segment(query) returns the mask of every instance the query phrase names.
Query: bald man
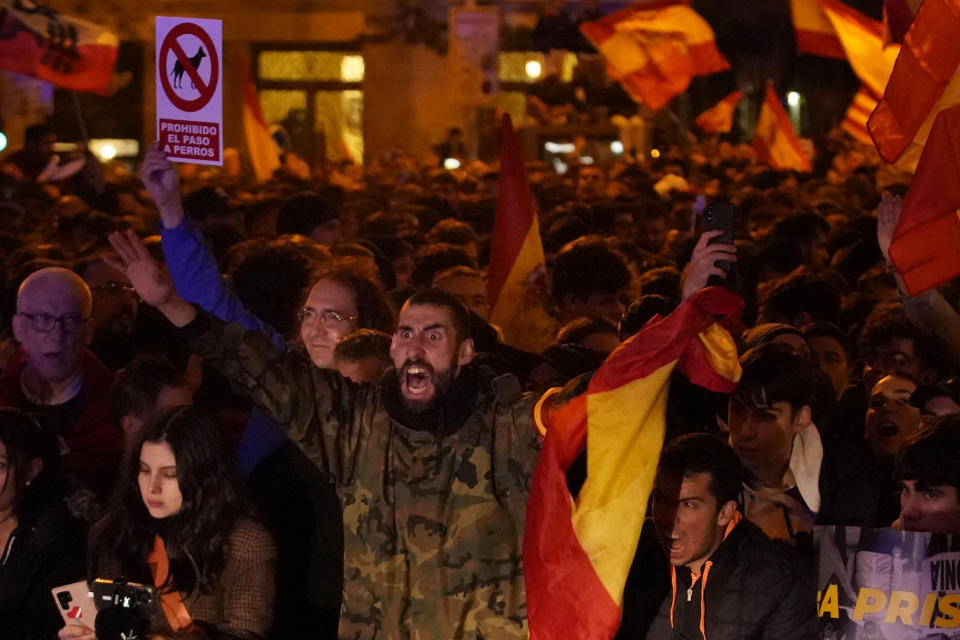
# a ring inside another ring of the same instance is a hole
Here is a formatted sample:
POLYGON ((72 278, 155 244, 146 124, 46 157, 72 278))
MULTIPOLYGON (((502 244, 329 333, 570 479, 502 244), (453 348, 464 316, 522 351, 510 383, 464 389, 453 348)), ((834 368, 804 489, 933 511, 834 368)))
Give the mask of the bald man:
POLYGON ((122 448, 121 432, 110 422, 108 396, 113 374, 86 348, 93 336, 91 317, 92 301, 90 289, 78 275, 64 268, 49 267, 37 271, 26 278, 18 291, 17 310, 12 323, 14 337, 20 345, 0 376, 0 406, 14 406, 37 414, 46 425, 59 435, 65 468, 78 474, 97 491, 108 490, 116 455, 122 448))

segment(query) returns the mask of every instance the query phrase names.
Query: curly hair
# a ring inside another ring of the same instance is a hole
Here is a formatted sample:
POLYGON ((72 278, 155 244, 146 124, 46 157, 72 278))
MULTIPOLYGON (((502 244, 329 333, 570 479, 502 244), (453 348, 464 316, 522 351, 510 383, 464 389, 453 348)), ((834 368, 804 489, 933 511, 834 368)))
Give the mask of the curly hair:
POLYGON ((111 560, 118 562, 123 575, 133 579, 150 580, 147 558, 158 534, 163 540, 169 560, 170 571, 166 583, 160 589, 190 593, 196 590, 207 593, 213 590, 226 564, 228 536, 236 522, 242 517, 253 514, 250 504, 238 489, 218 433, 191 407, 176 407, 163 411, 143 427, 131 451, 136 453, 126 456, 106 513, 91 532, 91 574, 93 578, 111 560), (143 443, 165 443, 172 449, 176 462, 177 480, 182 497, 182 506, 175 514, 163 519, 154 519, 146 509, 139 486, 140 453, 143 443))

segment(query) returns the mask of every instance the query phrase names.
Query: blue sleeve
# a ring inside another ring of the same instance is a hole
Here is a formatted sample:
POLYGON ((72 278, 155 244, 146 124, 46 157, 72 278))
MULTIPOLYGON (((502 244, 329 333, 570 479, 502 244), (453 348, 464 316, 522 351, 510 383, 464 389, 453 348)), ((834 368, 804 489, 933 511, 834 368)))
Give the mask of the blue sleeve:
POLYGON ((178 226, 170 229, 161 227, 162 250, 175 287, 180 296, 226 322, 239 323, 244 329, 258 331, 266 335, 278 346, 283 346, 283 339, 273 327, 262 321, 246 309, 237 296, 225 286, 216 261, 204 241, 202 233, 190 227, 185 218, 178 226))

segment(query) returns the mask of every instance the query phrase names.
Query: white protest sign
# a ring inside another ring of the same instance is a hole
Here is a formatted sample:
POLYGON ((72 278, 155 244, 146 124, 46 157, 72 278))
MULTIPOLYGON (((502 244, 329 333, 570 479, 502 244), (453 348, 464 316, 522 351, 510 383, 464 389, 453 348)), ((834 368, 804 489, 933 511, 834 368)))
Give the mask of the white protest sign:
POLYGON ((222 56, 222 20, 169 17, 157 16, 155 21, 157 70, 156 87, 157 138, 161 147, 171 161, 215 165, 223 165, 222 56))

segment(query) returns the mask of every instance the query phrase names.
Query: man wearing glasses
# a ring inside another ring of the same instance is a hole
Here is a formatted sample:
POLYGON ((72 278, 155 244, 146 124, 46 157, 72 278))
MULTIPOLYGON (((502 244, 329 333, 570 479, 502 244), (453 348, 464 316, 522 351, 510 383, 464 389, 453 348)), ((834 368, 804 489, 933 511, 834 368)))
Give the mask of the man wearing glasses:
POLYGON ((76 473, 96 490, 108 488, 111 473, 107 463, 121 450, 121 433, 109 421, 108 396, 113 374, 86 348, 93 336, 91 317, 92 299, 90 289, 76 273, 60 267, 48 267, 35 272, 25 279, 18 291, 16 313, 12 320, 13 335, 20 345, 0 376, 0 407, 13 406, 36 414, 46 426, 59 435, 65 468, 76 473))

